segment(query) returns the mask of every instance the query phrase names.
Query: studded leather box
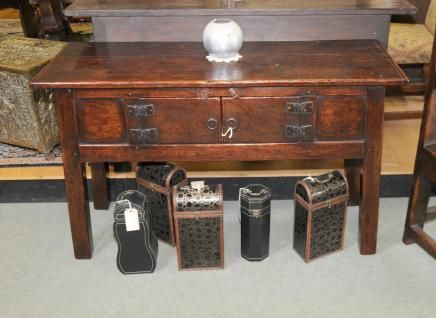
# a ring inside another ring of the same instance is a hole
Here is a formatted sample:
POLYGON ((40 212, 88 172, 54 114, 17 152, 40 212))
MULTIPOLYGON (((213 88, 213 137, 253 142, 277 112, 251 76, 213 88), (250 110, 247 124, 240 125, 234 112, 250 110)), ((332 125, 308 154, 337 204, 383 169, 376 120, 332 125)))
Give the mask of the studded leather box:
POLYGON ((241 226, 241 256, 250 261, 259 261, 265 259, 269 254, 270 228, 271 194, 271 192, 269 188, 259 184, 254 184, 240 189, 240 204, 241 226))
POLYGON ((175 239, 173 215, 173 209, 171 197, 172 186, 180 186, 187 183, 186 174, 185 170, 170 163, 140 163, 137 167, 137 178, 138 190, 147 196, 150 206, 152 218, 151 224, 153 230, 159 239, 174 246, 175 244, 175 239))
POLYGON ((178 270, 208 269, 219 268, 224 268, 224 245, 223 222, 223 194, 221 185, 211 186, 206 185, 203 188, 195 189, 190 186, 178 187, 173 194, 173 199, 178 261, 178 270))
POLYGON ((148 201, 144 194, 134 190, 129 190, 120 194, 117 198, 114 213, 114 223, 113 228, 115 237, 118 245, 117 260, 117 268, 124 274, 153 273, 157 263, 158 245, 158 241, 150 226, 150 219, 151 219, 148 201), (138 215, 137 220, 139 224, 138 228, 134 229, 128 227, 125 212, 128 209, 133 209, 133 213, 138 215))
POLYGON ((296 251, 307 262, 317 258, 342 249, 343 247, 346 213, 349 195, 348 184, 346 178, 342 172, 335 170, 336 171, 316 177, 309 177, 297 182, 295 189, 295 216, 293 242, 293 246, 296 251))
POLYGON ((59 142, 57 121, 56 117, 54 95, 52 91, 41 89, 32 91, 29 87, 29 82, 40 70, 56 56, 65 45, 65 43, 14 36, 0 37, 0 142, 31 148, 44 153, 49 152, 59 142))

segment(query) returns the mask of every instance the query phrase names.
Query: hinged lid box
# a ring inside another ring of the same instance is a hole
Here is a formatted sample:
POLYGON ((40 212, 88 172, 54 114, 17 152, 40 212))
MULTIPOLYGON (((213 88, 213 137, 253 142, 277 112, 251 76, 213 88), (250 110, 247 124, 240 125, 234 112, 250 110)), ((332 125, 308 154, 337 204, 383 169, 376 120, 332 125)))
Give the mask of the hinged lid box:
POLYGON ((175 239, 173 215, 173 209, 171 197, 171 192, 174 186, 181 186, 187 184, 186 174, 186 170, 169 163, 139 163, 137 167, 136 178, 138 186, 138 190, 147 196, 150 205, 152 221, 151 219, 152 228, 156 235, 159 239, 174 246, 175 244, 175 239))
POLYGON ((190 186, 177 187, 173 193, 173 199, 178 261, 179 270, 197 269, 220 268, 224 268, 224 244, 223 221, 223 194, 221 185, 206 185, 200 189, 195 189, 190 186))
POLYGON ((348 183, 345 176, 341 171, 335 170, 335 171, 313 178, 309 177, 297 182, 295 189, 295 209, 294 236, 293 247, 300 254, 306 262, 333 252, 343 248, 344 234, 346 218, 346 213, 349 195, 348 183))

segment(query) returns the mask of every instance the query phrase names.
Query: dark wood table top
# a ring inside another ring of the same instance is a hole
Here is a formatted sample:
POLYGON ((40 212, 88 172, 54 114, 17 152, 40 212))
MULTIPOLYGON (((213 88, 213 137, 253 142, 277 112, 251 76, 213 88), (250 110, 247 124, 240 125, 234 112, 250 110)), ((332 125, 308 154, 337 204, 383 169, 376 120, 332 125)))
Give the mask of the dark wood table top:
POLYGON ((32 87, 69 88, 147 88, 166 87, 170 88, 183 87, 224 87, 269 86, 372 85, 379 86, 400 85, 406 83, 408 79, 376 40, 348 40, 342 41, 287 42, 245 42, 240 53, 244 56, 240 61, 227 64, 206 61, 206 52, 201 43, 180 42, 176 43, 71 43, 47 66, 32 80, 32 87))
POLYGON ((335 14, 355 15, 367 14, 394 15, 412 14, 416 13, 416 8, 405 0, 282 0, 242 0, 238 1, 220 0, 106 0, 76 0, 66 11, 66 15, 71 16, 169 16, 224 15, 228 16, 241 15, 330 15, 335 14))

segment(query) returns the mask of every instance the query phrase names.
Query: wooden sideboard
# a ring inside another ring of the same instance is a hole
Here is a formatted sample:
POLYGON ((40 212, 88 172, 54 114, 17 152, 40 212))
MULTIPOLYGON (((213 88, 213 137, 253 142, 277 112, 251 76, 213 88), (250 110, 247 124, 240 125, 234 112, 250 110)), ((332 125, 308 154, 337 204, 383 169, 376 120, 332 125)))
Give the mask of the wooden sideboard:
POLYGON ((71 43, 32 81, 33 88, 55 88, 57 111, 62 142, 66 188, 75 255, 78 259, 92 256, 92 237, 84 169, 84 164, 89 161, 98 173, 105 162, 142 161, 201 161, 315 159, 345 159, 352 193, 360 203, 360 250, 363 255, 376 253, 382 140, 382 130, 385 86, 405 84, 408 80, 376 40, 357 40, 352 41, 280 42, 246 42, 241 52, 243 59, 235 63, 211 63, 206 60, 206 52, 200 43, 71 43))
POLYGON ((323 40, 378 39, 383 46, 387 46, 390 19, 392 15, 408 15, 416 13, 416 8, 405 0, 361 0, 357 1, 343 0, 232 0, 189 0, 167 1, 139 0, 77 0, 64 12, 68 16, 92 16, 95 41, 99 42, 128 41, 136 42, 165 41, 188 41, 201 42, 203 30, 207 23, 215 18, 231 18, 241 25, 245 41, 300 41, 323 40))

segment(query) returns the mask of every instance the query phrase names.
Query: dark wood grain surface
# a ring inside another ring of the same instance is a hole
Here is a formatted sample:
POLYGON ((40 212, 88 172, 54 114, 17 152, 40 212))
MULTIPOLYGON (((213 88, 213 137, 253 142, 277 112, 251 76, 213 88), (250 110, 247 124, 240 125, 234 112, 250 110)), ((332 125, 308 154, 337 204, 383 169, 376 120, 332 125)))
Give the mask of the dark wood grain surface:
POLYGON ((94 209, 105 210, 109 209, 108 193, 107 180, 106 176, 107 172, 107 168, 105 163, 91 163, 92 185, 92 191, 93 195, 94 209))
POLYGON ((138 146, 134 147, 127 145, 80 145, 80 157, 82 162, 107 162, 105 161, 117 162, 134 161, 140 159, 143 161, 190 161, 194 162, 209 161, 227 161, 241 158, 245 161, 286 160, 307 160, 324 158, 335 159, 341 159, 364 158, 364 141, 339 142, 306 143, 291 143, 285 144, 274 143, 252 144, 209 144, 157 145, 138 146))
POLYGON ((385 89, 381 87, 369 87, 368 94, 366 121, 365 125, 366 131, 366 139, 365 152, 362 169, 362 187, 359 220, 359 228, 360 248, 361 254, 368 255, 375 253, 377 242, 378 220, 380 186, 381 164, 383 127, 383 110, 385 93, 385 89))
POLYGON ((241 53, 244 57, 237 63, 212 63, 205 60, 206 52, 201 43, 70 43, 32 82, 32 87, 71 88, 127 88, 200 87, 249 86, 358 85, 400 85, 407 82, 407 78, 376 40, 351 40, 347 41, 281 42, 248 42, 244 44, 241 53))
POLYGON ((317 120, 316 124, 317 128, 317 140, 357 140, 363 138, 364 134, 364 124, 363 120, 365 111, 366 98, 362 97, 326 97, 320 98, 318 103, 317 120), (347 112, 342 111, 347 108, 347 112))
POLYGON ((80 162, 79 155, 78 141, 77 137, 78 133, 77 129, 72 96, 72 92, 65 90, 58 90, 56 93, 56 102, 58 123, 61 128, 59 131, 64 161, 63 165, 64 169, 66 194, 67 195, 69 216, 73 243, 75 258, 91 258, 93 247, 93 241, 90 214, 87 193, 88 193, 86 179, 85 164, 80 162))
POLYGON ((216 0, 163 0, 159 1, 147 0, 76 0, 66 11, 66 15, 75 16, 156 16, 180 15, 184 16, 193 15, 224 15, 228 16, 235 15, 311 15, 352 14, 358 15, 365 14, 414 14, 416 10, 414 6, 404 0, 281 0, 252 0, 238 1, 216 0))
POLYGON ((124 119, 124 106, 116 100, 105 99, 96 101, 83 99, 78 102, 79 106, 76 112, 79 119, 78 132, 81 141, 88 143, 102 142, 109 143, 113 143, 125 141, 128 138, 125 136, 126 126, 124 119), (109 122, 112 125, 104 125, 109 122))

